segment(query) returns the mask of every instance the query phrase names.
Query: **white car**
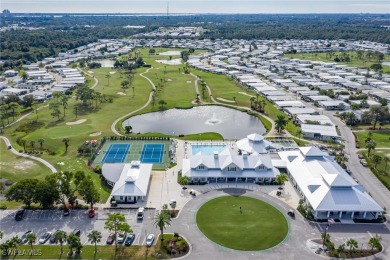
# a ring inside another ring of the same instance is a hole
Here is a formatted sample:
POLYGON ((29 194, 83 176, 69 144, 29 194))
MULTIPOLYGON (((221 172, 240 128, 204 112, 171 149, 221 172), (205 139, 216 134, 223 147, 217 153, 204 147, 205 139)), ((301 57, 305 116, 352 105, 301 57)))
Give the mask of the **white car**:
POLYGON ((44 244, 48 241, 51 236, 52 232, 44 232, 46 233, 42 234, 38 242, 40 243, 38 244, 44 244))
POLYGON ((119 231, 121 232, 118 232, 118 238, 117 242, 120 244, 124 244, 122 243, 124 242, 127 235, 127 233, 123 231, 119 231))
POLYGON ((146 239, 146 245, 147 247, 151 247, 153 244, 155 237, 155 235, 153 234, 149 234, 146 239))

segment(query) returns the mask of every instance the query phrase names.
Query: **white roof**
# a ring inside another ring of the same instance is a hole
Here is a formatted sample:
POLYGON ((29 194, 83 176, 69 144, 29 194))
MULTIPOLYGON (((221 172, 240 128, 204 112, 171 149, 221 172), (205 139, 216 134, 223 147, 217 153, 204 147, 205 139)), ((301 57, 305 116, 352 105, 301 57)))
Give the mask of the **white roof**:
POLYGON ((334 125, 329 126, 327 125, 319 125, 305 124, 301 124, 301 128, 303 133, 310 133, 319 134, 322 136, 326 136, 337 137, 339 136, 334 125))
POLYGON ((242 151, 246 151, 246 152, 251 154, 254 153, 267 153, 269 148, 274 148, 271 142, 263 139, 265 138, 261 135, 255 133, 247 136, 247 137, 237 141, 236 144, 237 148, 242 151))
POLYGON ((288 171, 295 181, 311 206, 316 211, 366 211, 379 212, 383 210, 369 195, 362 186, 357 183, 334 161, 332 157, 321 151, 315 147, 300 147, 299 151, 284 151, 278 153, 281 159, 287 162, 287 167, 288 171))
POLYGON ((321 122, 319 123, 322 125, 328 124, 330 125, 334 125, 332 121, 325 115, 309 115, 303 114, 301 115, 297 115, 297 120, 301 122, 299 123, 305 123, 306 120, 315 121, 321 122))
POLYGON ((111 192, 111 196, 146 196, 147 194, 151 172, 153 164, 145 164, 138 161, 133 161, 130 163, 125 163, 117 164, 119 163, 103 164, 102 173, 106 179, 111 181, 119 177, 115 182, 115 184, 111 192), (110 175, 113 177, 110 179, 110 175))
POLYGON ((219 153, 214 151, 214 155, 207 155, 201 152, 194 155, 187 159, 183 159, 183 164, 182 168, 183 176, 194 177, 270 177, 275 178, 280 172, 274 167, 270 156, 266 155, 260 155, 256 153, 249 155, 245 153, 241 155, 235 155, 228 147, 219 153), (227 171, 228 166, 230 168, 235 167, 237 171, 227 171))

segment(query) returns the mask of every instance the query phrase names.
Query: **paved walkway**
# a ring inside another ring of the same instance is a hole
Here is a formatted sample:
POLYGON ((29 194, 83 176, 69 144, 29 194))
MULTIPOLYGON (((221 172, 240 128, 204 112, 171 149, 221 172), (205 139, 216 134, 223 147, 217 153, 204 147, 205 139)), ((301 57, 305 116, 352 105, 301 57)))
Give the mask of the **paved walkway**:
MULTIPOLYGON (((45 160, 41 158, 26 154, 22 153, 20 153, 15 149, 13 147, 9 150, 16 155, 30 159, 35 160, 43 164, 47 167, 54 173, 58 172, 57 171, 55 167, 51 164, 45 160)), ((4 140, 4 143, 5 141, 7 147, 11 145, 11 144, 8 138, 4 137, 5 136, 0 136, 0 139, 4 140)))
POLYGON ((97 78, 93 75, 85 71, 80 69, 79 67, 78 70, 86 74, 92 78, 93 78, 95 82, 93 86, 90 88, 93 89, 97 86, 99 82, 97 78))

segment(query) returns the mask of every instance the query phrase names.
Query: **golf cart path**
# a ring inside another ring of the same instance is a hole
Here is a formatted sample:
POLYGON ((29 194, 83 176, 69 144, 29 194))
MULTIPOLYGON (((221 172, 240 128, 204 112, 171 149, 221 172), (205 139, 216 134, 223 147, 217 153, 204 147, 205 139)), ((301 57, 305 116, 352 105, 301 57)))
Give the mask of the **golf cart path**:
POLYGON ((123 136, 122 134, 117 131, 115 127, 119 121, 125 118, 130 116, 135 113, 145 108, 149 105, 152 100, 152 97, 156 88, 153 82, 147 77, 142 74, 144 74, 150 72, 148 71, 154 68, 152 67, 151 67, 144 72, 139 74, 139 75, 147 80, 151 85, 153 90, 150 92, 149 97, 146 103, 141 107, 131 112, 120 117, 113 122, 111 126, 111 129, 113 133, 119 136, 123 136))
MULTIPOLYGON (((30 159, 35 160, 43 164, 47 167, 53 172, 51 173, 56 173, 57 171, 55 167, 51 164, 45 160, 41 158, 26 154, 22 153, 20 153, 15 149, 13 147, 9 150, 16 155, 30 159)), ((4 137, 5 136, 0 136, 0 139, 4 140, 4 143, 5 141, 7 147, 11 146, 11 144, 8 138, 4 137)))

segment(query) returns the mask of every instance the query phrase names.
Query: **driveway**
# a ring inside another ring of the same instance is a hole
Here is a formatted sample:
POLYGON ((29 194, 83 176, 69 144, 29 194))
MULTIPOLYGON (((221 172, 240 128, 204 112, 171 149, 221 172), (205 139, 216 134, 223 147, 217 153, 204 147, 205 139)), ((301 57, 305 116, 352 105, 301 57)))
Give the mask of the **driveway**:
POLYGON ((115 212, 120 212, 124 214, 128 224, 131 226, 136 237, 133 244, 138 245, 144 244, 147 229, 152 230, 153 224, 152 218, 155 214, 155 210, 147 210, 143 221, 136 220, 136 209, 114 209, 104 210, 102 209, 97 211, 95 218, 89 218, 87 214, 86 210, 72 210, 69 216, 63 216, 61 210, 26 210, 23 220, 19 221, 15 221, 14 216, 16 210, 5 210, 1 211, 0 220, 1 229, 4 233, 2 241, 4 241, 12 237, 17 235, 21 237, 25 231, 31 230, 39 236, 46 231, 54 232, 59 229, 66 231, 68 233, 75 229, 79 229, 81 232, 81 242, 84 244, 89 244, 87 236, 90 231, 97 230, 102 233, 102 240, 99 244, 104 245, 110 232, 104 228, 104 224, 109 214, 115 212))

